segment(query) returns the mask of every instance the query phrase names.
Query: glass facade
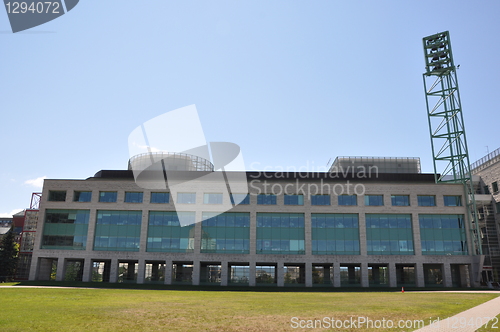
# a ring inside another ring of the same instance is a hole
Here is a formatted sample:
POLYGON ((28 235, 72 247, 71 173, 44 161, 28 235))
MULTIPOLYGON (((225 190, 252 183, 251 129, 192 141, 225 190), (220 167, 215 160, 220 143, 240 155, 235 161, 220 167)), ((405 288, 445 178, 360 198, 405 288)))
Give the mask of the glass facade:
POLYGON ((366 214, 367 253, 370 255, 414 255, 413 237, 411 215, 409 214, 366 214))
POLYGON ((337 255, 359 255, 359 235, 358 214, 313 214, 311 215, 312 229, 312 253, 318 255, 334 254, 337 255))
POLYGON ((221 193, 205 193, 204 196, 204 204, 222 204, 223 202, 223 194, 221 193))
POLYGON ((91 201, 92 193, 91 191, 75 191, 74 194, 73 201, 76 202, 89 202, 91 201))
POLYGON ((201 252, 216 253, 229 253, 248 254, 250 247, 250 213, 234 213, 228 212, 220 214, 204 212, 202 216, 203 220, 202 225, 201 252))
POLYGON ((48 197, 48 201, 55 201, 64 202, 66 199, 66 191, 56 191, 50 190, 49 193, 48 197))
POLYGON ((89 210, 69 210, 47 209, 45 216, 45 221, 41 246, 42 249, 82 250, 86 250, 87 235, 90 212, 89 210))
POLYGON ((287 205, 303 205, 304 203, 304 196, 299 194, 297 195, 284 195, 284 204, 287 205))
POLYGON ((338 196, 338 205, 345 206, 353 206, 357 205, 357 196, 355 195, 342 195, 338 196))
POLYGON ((331 202, 330 195, 311 195, 311 205, 331 205, 331 202))
POLYGON ((157 211, 150 211, 149 214, 148 230, 147 245, 146 251, 151 252, 193 252, 194 246, 194 232, 195 212, 189 212, 157 211), (191 225, 182 227, 180 226, 178 214, 182 214, 182 217, 192 219, 193 223, 191 225))
POLYGON ((177 196, 177 203, 184 204, 196 204, 196 193, 178 193, 177 196))
POLYGON ((259 284, 276 284, 277 279, 276 272, 276 266, 271 265, 267 266, 261 265, 257 265, 256 268, 256 283, 259 284))
POLYGON ((418 206, 436 206, 435 196, 431 195, 418 195, 417 198, 418 202, 418 206))
POLYGON ((142 211, 124 211, 102 210, 98 210, 95 231, 94 250, 101 251, 139 251, 142 211))
POLYGON ((365 206, 384 206, 383 195, 365 195, 365 206))
POLYGON ((228 282, 231 284, 241 284, 246 285, 249 283, 250 273, 250 267, 247 265, 232 265, 228 267, 230 271, 229 275, 229 279, 228 282))
POLYGON ((261 194, 257 196, 257 204, 262 205, 276 205, 277 203, 277 199, 276 195, 272 194, 261 194))
POLYGON ((99 202, 116 202, 117 200, 117 192, 102 192, 102 190, 99 194, 99 202))
POLYGON ((391 200, 392 206, 409 206, 410 204, 408 195, 391 195, 391 200))
POLYGON ((164 204, 169 203, 170 197, 170 193, 164 192, 152 192, 151 195, 150 199, 150 203, 155 203, 164 204))
POLYGON ((296 213, 257 213, 257 243, 256 245, 258 254, 304 254, 304 214, 296 213))
POLYGON ((462 206, 462 203, 461 196, 444 196, 444 205, 447 206, 462 206))
POLYGON ((250 204, 250 195, 248 194, 239 194, 235 193, 230 195, 231 203, 231 204, 236 205, 245 205, 250 204))
POLYGON ((419 217, 422 248, 422 255, 466 255, 468 254, 464 220, 464 216, 460 214, 449 214, 445 215, 429 214, 420 214, 419 217))
POLYGON ((128 203, 142 203, 143 201, 143 193, 141 192, 125 192, 125 202, 128 203))

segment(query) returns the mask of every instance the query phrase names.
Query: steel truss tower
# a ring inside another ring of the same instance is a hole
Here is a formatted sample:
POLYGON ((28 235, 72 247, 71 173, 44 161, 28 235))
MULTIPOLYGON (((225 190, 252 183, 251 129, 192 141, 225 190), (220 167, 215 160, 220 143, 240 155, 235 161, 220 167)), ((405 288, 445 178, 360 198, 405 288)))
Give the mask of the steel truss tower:
POLYGON ((456 69, 453 59, 449 33, 446 31, 423 38, 423 46, 425 55, 426 71, 423 76, 434 166, 435 179, 436 183, 441 182, 462 183, 464 186, 469 225, 473 242, 473 249, 475 254, 481 255, 482 252, 473 186, 464 125, 456 69))

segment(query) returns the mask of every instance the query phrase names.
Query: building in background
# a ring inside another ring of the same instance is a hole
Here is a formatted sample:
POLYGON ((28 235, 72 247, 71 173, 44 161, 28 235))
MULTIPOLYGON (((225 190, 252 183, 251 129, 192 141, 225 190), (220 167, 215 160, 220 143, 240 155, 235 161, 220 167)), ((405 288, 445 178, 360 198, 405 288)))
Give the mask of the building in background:
POLYGON ((485 259, 482 278, 484 283, 492 282, 496 283, 500 282, 500 247, 499 243, 500 233, 500 194, 499 190, 500 180, 500 149, 497 149, 471 165, 471 173, 475 176, 476 190, 476 200, 481 228, 481 233, 483 252, 485 259))

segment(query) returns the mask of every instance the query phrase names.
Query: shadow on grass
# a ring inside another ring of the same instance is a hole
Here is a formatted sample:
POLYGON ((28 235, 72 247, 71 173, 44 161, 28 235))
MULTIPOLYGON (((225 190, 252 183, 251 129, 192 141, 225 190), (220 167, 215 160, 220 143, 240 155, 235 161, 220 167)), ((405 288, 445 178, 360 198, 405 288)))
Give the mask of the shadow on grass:
MULTIPOLYGON (((307 287, 287 286, 283 287, 271 286, 235 286, 203 285, 174 285, 152 284, 118 283, 90 282, 58 281, 21 281, 11 284, 14 286, 40 286, 63 287, 95 288, 118 289, 160 290, 213 291, 224 292, 222 291, 241 292, 401 292, 401 288, 387 287, 342 287, 338 288, 328 287, 307 287)), ((404 291, 450 291, 479 290, 484 291, 489 289, 479 288, 447 288, 441 287, 429 288, 405 287, 404 291)))

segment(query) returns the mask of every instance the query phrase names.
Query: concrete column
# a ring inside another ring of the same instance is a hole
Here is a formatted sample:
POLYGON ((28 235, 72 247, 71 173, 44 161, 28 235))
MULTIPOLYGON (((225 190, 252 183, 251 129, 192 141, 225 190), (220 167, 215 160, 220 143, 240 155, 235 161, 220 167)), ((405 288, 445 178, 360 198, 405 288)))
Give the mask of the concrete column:
POLYGON ((228 262, 226 261, 221 261, 221 277, 220 275, 221 281, 221 286, 227 286, 228 284, 228 273, 229 275, 228 262))
MULTIPOLYGON (((143 284, 145 279, 145 270, 146 264, 144 259, 140 259, 138 260, 138 264, 137 281, 136 279, 137 284, 143 284)), ((156 267, 158 267, 158 266, 155 262, 156 267)))
POLYGON ((471 287, 470 281, 469 270, 468 265, 460 265, 459 267, 460 275, 460 279, 461 287, 471 287))
MULTIPOLYGON (((362 257, 367 255, 367 245, 366 224, 365 213, 360 213, 359 216, 359 222, 358 220, 359 226, 359 230, 360 250, 360 256, 362 257)), ((363 272, 362 270, 362 274, 363 276, 363 272)))
MULTIPOLYGON (((141 226, 140 239, 140 243, 139 252, 145 253, 146 251, 147 242, 147 238, 149 219, 149 211, 147 210, 143 210, 142 213, 141 226)), ((140 266, 139 269, 140 271, 140 266)))
POLYGON ((415 270, 416 286, 419 287, 425 287, 424 269, 423 264, 424 263, 416 263, 415 266, 415 270))
POLYGON ((305 265, 305 286, 308 287, 312 287, 313 283, 312 276, 312 265, 310 262, 306 262, 305 265))
MULTIPOLYGON (((93 250, 93 246, 95 235, 96 223, 97 213, 97 209, 92 208, 94 209, 90 209, 89 221, 88 226, 87 237, 86 248, 85 252, 92 252, 93 250)), ((97 191, 93 191, 92 194, 92 198, 94 201, 94 197, 99 197, 99 192, 97 191)))
POLYGON ((56 277, 56 281, 63 281, 65 272, 65 259, 61 257, 60 256, 57 260, 57 266, 56 277))
MULTIPOLYGON (((305 254, 308 255, 312 255, 312 232, 311 213, 306 211, 305 216, 304 224, 305 228, 305 239, 304 237, 305 243, 305 254)), ((308 286, 307 285, 307 275, 306 276, 306 287, 310 287, 308 286)), ((307 274, 307 269, 306 268, 306 272, 307 274)))
POLYGON ((249 286, 256 286, 256 263, 254 262, 249 262, 249 286))
MULTIPOLYGON (((193 265, 192 284, 195 285, 199 285, 200 281, 200 268, 201 270, 200 261, 198 260, 194 261, 193 260, 193 265)), ((202 223, 196 223, 199 225, 202 223)), ((200 230, 201 232, 201 229, 200 230)))
POLYGON ((361 263, 361 286, 364 287, 369 287, 368 269, 368 264, 366 263, 361 263))
POLYGON ((397 287, 397 281, 396 264, 394 263, 390 263, 388 264, 389 282, 389 287, 397 287))
POLYGON ((92 270, 92 260, 89 258, 85 258, 84 261, 83 271, 82 280, 84 282, 89 282, 93 280, 91 280, 92 270))
POLYGON ((452 287, 452 279, 451 266, 449 263, 445 263, 441 265, 442 273, 443 277, 443 281, 444 287, 452 287))
MULTIPOLYGON (((201 251, 201 246, 202 226, 202 222, 196 222, 194 226, 194 252, 193 252, 195 256, 199 256, 201 251)), ((196 220, 202 221, 202 212, 197 210, 196 215, 196 220)))
POLYGON ((278 261, 276 270, 275 272, 277 276, 277 286, 279 287, 283 287, 284 285, 284 266, 283 262, 279 262, 278 261))
POLYGON ((416 213, 412 213, 412 228, 413 236, 414 252, 416 256, 422 256, 421 236, 420 229, 420 225, 418 215, 418 213, 414 212, 416 213))
POLYGON ((336 287, 341 287, 340 267, 340 263, 334 262, 333 265, 333 286, 336 287))
POLYGON ((110 278, 109 282, 112 283, 116 283, 118 280, 118 261, 115 257, 114 259, 111 259, 110 274, 110 278))
MULTIPOLYGON (((256 237, 256 227, 257 223, 256 218, 256 212, 252 211, 251 213, 250 211, 250 227, 249 234, 250 240, 249 244, 250 246, 249 251, 251 255, 256 254, 256 242, 257 244, 256 237)), ((255 272, 254 274, 254 280, 255 278, 255 272)), ((252 265, 255 267, 255 264, 252 265)))
POLYGON ((172 260, 166 260, 165 263, 165 278, 164 282, 167 286, 168 285, 172 284, 172 264, 173 266, 172 260))

